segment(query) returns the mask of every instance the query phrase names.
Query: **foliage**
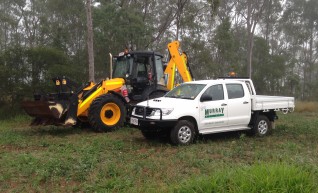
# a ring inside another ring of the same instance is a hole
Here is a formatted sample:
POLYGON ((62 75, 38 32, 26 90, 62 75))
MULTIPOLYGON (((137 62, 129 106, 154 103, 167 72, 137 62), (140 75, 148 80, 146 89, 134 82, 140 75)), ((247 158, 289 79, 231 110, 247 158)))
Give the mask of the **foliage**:
MULTIPOLYGON (((219 69, 220 69, 217 74, 224 75, 224 76, 228 75, 229 72, 234 69, 237 64, 234 64, 238 61, 235 61, 235 54, 234 39, 234 35, 231 29, 231 23, 229 19, 230 18, 225 18, 219 26, 217 27, 215 36, 214 41, 215 44, 217 49, 217 54, 216 56, 217 62, 220 66, 219 69)), ((237 68, 235 71, 237 72, 237 68)))
POLYGON ((79 75, 83 73, 80 68, 70 62, 67 56, 61 51, 54 48, 44 47, 39 47, 25 48, 18 46, 9 48, 0 56, 0 66, 1 70, 0 73, 1 81, 5 84, 1 84, 1 90, 6 94, 1 96, 0 100, 4 103, 10 104, 11 107, 18 105, 23 98, 32 96, 34 91, 40 91, 47 92, 51 90, 54 86, 51 81, 51 77, 62 76, 66 76, 71 78, 76 81, 82 81, 79 75))

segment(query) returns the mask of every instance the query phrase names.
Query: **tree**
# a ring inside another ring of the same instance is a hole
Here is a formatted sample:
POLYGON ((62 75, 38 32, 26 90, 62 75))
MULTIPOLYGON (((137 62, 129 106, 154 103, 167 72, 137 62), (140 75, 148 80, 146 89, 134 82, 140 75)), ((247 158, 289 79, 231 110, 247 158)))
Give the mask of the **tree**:
POLYGON ((285 43, 285 48, 289 53, 293 60, 291 60, 293 63, 292 67, 294 73, 300 74, 301 94, 301 98, 305 100, 315 98, 314 94, 313 94, 316 88, 314 87, 317 75, 317 68, 318 50, 317 46, 318 41, 316 37, 317 35, 317 29, 318 17, 317 13, 318 9, 318 2, 313 0, 307 1, 296 0, 292 0, 288 2, 288 7, 285 11, 282 18, 282 27, 286 44, 285 43))
POLYGON ((234 60, 235 55, 234 52, 235 52, 234 47, 234 36, 231 30, 231 24, 229 20, 229 18, 225 18, 222 22, 217 28, 215 34, 214 40, 217 49, 216 60, 220 66, 219 70, 220 68, 219 74, 223 76, 223 75, 227 75, 227 73, 231 70, 235 68, 235 65, 237 61, 234 60))
POLYGON ((86 0, 86 4, 87 22, 87 42, 88 52, 89 70, 89 81, 95 82, 95 77, 94 79, 95 74, 94 67, 94 57, 93 40, 93 29, 91 9, 91 0, 86 0))
POLYGON ((257 1, 249 0, 241 0, 237 2, 239 3, 236 8, 237 14, 241 16, 245 21, 247 34, 247 76, 251 78, 252 78, 252 71, 253 73, 252 63, 254 40, 254 35, 256 27, 262 16, 264 8, 265 2, 265 0, 255 0, 257 1))

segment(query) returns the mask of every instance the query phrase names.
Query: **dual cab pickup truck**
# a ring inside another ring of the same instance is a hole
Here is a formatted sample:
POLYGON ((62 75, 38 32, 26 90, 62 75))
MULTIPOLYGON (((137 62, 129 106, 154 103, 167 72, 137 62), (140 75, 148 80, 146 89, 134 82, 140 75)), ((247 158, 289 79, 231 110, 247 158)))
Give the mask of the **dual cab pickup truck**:
POLYGON ((150 139, 158 135, 158 132, 164 131, 168 131, 172 144, 179 145, 191 144, 198 134, 206 134, 231 131, 244 130, 250 130, 256 135, 262 137, 269 134, 277 117, 276 112, 281 111, 284 113, 292 112, 295 106, 294 101, 294 97, 266 96, 256 95, 255 89, 253 83, 250 79, 225 79, 195 81, 184 83, 170 91, 165 96, 141 102, 131 108, 129 119, 131 125, 140 129, 145 138, 150 139))

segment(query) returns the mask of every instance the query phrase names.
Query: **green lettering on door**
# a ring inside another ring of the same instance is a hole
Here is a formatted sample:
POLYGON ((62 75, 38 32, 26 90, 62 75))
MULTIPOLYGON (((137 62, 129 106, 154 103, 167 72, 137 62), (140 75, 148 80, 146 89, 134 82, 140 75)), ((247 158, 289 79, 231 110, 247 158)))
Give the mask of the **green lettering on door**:
POLYGON ((220 117, 224 116, 224 108, 212 108, 210 109, 205 109, 205 118, 209 118, 220 117))

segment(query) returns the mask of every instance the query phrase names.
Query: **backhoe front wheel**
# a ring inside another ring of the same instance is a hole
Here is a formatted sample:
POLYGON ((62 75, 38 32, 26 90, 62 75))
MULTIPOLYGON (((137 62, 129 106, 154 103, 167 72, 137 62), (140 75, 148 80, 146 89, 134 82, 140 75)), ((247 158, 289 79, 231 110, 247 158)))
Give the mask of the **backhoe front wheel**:
POLYGON ((106 132, 111 131, 123 125, 126 115, 126 111, 124 103, 118 96, 111 94, 104 94, 93 101, 89 109, 89 115, 88 113, 89 122, 94 129, 95 130, 100 132, 102 131, 106 132))

